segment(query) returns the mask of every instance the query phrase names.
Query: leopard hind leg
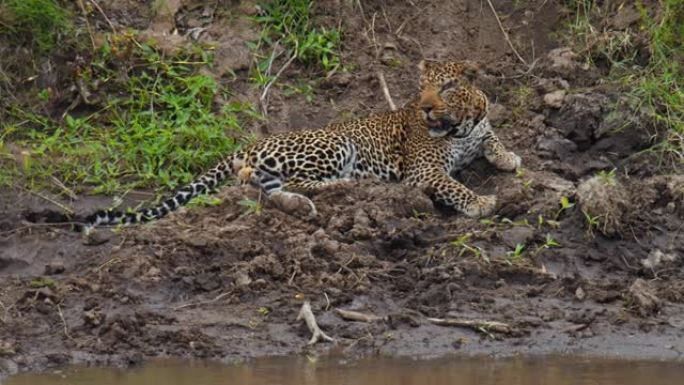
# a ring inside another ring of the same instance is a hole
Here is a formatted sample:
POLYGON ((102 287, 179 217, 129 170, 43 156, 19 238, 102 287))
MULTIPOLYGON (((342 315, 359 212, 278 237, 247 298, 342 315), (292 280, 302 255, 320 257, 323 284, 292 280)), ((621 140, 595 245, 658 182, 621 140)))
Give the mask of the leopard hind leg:
POLYGON ((298 212, 303 207, 308 209, 308 217, 314 217, 318 214, 315 206, 311 199, 300 193, 283 190, 284 182, 282 177, 274 173, 259 169, 254 169, 250 167, 244 167, 238 171, 238 179, 243 182, 247 182, 261 189, 267 197, 279 206, 281 210, 290 213, 298 212))

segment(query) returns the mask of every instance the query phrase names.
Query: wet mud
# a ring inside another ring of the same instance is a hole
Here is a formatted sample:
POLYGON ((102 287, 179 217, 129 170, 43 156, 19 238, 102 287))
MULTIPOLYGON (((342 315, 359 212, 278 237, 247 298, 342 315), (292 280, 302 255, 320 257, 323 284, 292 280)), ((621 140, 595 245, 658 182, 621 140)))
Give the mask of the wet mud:
MULTIPOLYGON (((481 160, 455 176, 480 194, 497 194, 499 206, 495 217, 476 221, 436 206, 421 192, 402 185, 360 181, 312 196, 320 214, 310 220, 280 211, 249 187, 226 186, 217 195, 220 205, 185 208, 156 223, 113 231, 101 230, 102 244, 86 245, 69 229, 48 224, 66 219, 53 204, 19 190, 0 193, 0 373, 35 370, 75 363, 129 366, 156 357, 224 360, 285 354, 341 352, 350 356, 381 354, 429 357, 451 353, 505 355, 528 353, 578 353, 638 358, 680 359, 684 346, 684 177, 674 172, 661 173, 649 156, 638 154, 654 140, 647 122, 632 111, 619 108, 620 93, 600 83, 601 69, 584 63, 577 54, 548 37, 564 14, 553 2, 539 1, 518 9, 505 2, 493 2, 509 26, 528 26, 510 30, 516 42, 531 41, 521 53, 534 67, 517 62, 491 13, 477 1, 439 1, 421 4, 364 1, 363 18, 356 7, 320 7, 317 14, 322 24, 343 17, 345 30, 363 30, 363 19, 378 18, 374 41, 400 65, 381 65, 395 101, 409 101, 417 88, 416 64, 420 58, 470 58, 486 64, 477 82, 492 100, 490 117, 504 144, 523 158, 523 171, 504 174, 481 160), (310 300, 319 326, 337 341, 306 346, 311 333, 296 317, 304 300, 310 300), (508 331, 435 325, 430 317, 505 322, 508 331), (343 320, 336 308, 377 316, 372 322, 343 320)), ((350 73, 334 74, 316 89, 313 103, 273 90, 268 123, 250 128, 258 135, 307 128, 387 108, 375 75, 376 51, 367 33, 345 35, 345 60, 353 60, 359 67, 350 73)), ((243 98, 258 98, 259 92, 245 81, 249 62, 239 63, 240 52, 227 54, 215 67, 237 71, 237 80, 223 78, 243 98)), ((152 32, 160 25, 143 12, 129 10, 124 2, 116 2, 121 8, 107 10, 117 22, 152 32)), ((232 29, 212 18, 207 38, 230 44, 255 32, 249 24, 232 29)), ((70 202, 81 214, 110 203, 108 198, 96 197, 70 202)), ((183 27, 201 7, 178 7, 173 24, 183 27)), ((248 3, 225 6, 229 13, 252 12, 248 3)), ((282 75, 291 80, 307 72, 294 66, 282 75)))

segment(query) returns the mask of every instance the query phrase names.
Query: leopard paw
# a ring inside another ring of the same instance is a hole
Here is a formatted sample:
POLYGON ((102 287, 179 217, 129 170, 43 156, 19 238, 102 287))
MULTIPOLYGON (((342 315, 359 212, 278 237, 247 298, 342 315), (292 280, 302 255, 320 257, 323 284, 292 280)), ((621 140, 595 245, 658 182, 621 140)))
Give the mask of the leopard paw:
POLYGON ((477 218, 490 215, 493 213, 496 207, 496 196, 492 195, 484 195, 482 196, 477 196, 475 200, 468 204, 463 211, 466 215, 473 218, 477 218))
POLYGON ((306 217, 314 217, 318 214, 315 206, 311 199, 301 194, 287 191, 278 191, 271 194, 269 198, 283 211, 289 214, 306 213, 306 217))
POLYGON ((499 157, 495 163, 495 165, 498 169, 506 171, 513 171, 518 170, 521 166, 522 162, 521 157, 516 154, 512 152, 506 152, 499 157))

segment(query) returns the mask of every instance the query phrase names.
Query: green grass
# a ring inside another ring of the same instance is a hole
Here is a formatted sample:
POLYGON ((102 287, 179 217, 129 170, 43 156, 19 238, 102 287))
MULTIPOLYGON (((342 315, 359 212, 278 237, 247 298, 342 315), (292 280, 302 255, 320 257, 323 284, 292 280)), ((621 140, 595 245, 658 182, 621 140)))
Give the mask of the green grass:
POLYGON ((684 63, 684 17, 684 0, 662 0, 662 14, 660 18, 656 19, 650 17, 645 6, 640 6, 644 27, 649 31, 650 37, 651 62, 642 75, 630 79, 635 85, 633 94, 650 111, 651 115, 656 123, 668 128, 666 139, 660 146, 666 153, 674 157, 679 164, 684 164, 684 63))
MULTIPOLYGON (((75 82, 85 84, 91 99, 89 106, 82 102, 62 118, 44 115, 45 105, 15 105, 10 108, 8 120, 0 123, 0 170, 0 183, 10 181, 21 175, 30 187, 44 187, 54 176, 66 185, 78 190, 78 186, 91 185, 94 192, 114 193, 133 188, 153 187, 172 188, 189 181, 196 175, 239 146, 235 138, 242 133, 241 120, 259 118, 251 105, 229 103, 219 106, 215 99, 228 99, 229 93, 210 76, 202 73, 202 69, 210 65, 211 56, 206 48, 179 52, 172 57, 166 57, 152 45, 138 42, 132 33, 112 36, 94 55, 91 62, 81 70, 75 82), (23 161, 16 161, 3 143, 11 142, 28 154, 23 161)), ((45 99, 41 89, 35 100, 45 99)))
POLYGON ((52 50, 58 43, 61 37, 70 33, 72 29, 69 12, 60 6, 56 0, 0 0, 0 35, 9 36, 11 41, 22 45, 31 47, 43 53, 52 50))
POLYGON ((259 50, 266 47, 257 69, 261 75, 266 73, 269 65, 271 49, 276 43, 287 49, 288 57, 294 55, 297 61, 306 65, 317 66, 328 72, 336 70, 341 66, 339 52, 341 41, 341 35, 339 29, 314 26, 311 13, 312 0, 274 0, 258 4, 261 10, 259 15, 255 17, 255 21, 263 28, 260 37, 255 47, 259 50))
POLYGON ((640 23, 635 28, 622 31, 600 30, 594 20, 606 17, 608 10, 601 7, 591 0, 567 0, 566 5, 575 12, 575 19, 570 25, 570 42, 584 51, 589 62, 601 59, 610 63, 609 79, 615 83, 622 85, 631 100, 631 109, 635 111, 646 111, 651 118, 654 126, 659 128, 663 140, 650 150, 663 154, 662 159, 667 159, 676 166, 684 163, 684 69, 684 0, 660 0, 658 6, 644 4, 640 0, 635 3, 641 15, 640 23), (647 37, 649 56, 645 62, 639 58, 637 38, 640 33, 647 37))

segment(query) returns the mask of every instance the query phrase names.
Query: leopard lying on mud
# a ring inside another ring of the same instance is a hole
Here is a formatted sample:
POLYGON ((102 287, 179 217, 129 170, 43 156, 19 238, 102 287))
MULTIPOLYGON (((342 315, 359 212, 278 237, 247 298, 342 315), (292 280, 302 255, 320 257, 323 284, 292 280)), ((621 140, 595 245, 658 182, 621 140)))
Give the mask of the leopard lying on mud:
POLYGON ((329 125, 325 128, 292 132, 264 138, 228 156, 216 166, 157 206, 132 212, 100 211, 87 217, 84 228, 86 232, 98 225, 113 225, 145 222, 165 216, 198 195, 211 191, 231 175, 237 175, 240 180, 257 186, 271 199, 285 207, 292 201, 304 202, 308 206, 310 215, 316 215, 315 204, 302 193, 313 192, 352 180, 371 177, 389 181, 399 181, 422 188, 435 200, 473 217, 489 215, 496 206, 495 196, 479 196, 449 176, 451 172, 464 168, 476 157, 483 155, 500 170, 512 171, 520 166, 520 157, 506 150, 494 133, 487 118, 488 101, 484 93, 469 84, 466 75, 476 67, 470 62, 442 62, 424 61, 419 64, 421 93, 420 98, 395 111, 376 114, 365 118, 329 125))

